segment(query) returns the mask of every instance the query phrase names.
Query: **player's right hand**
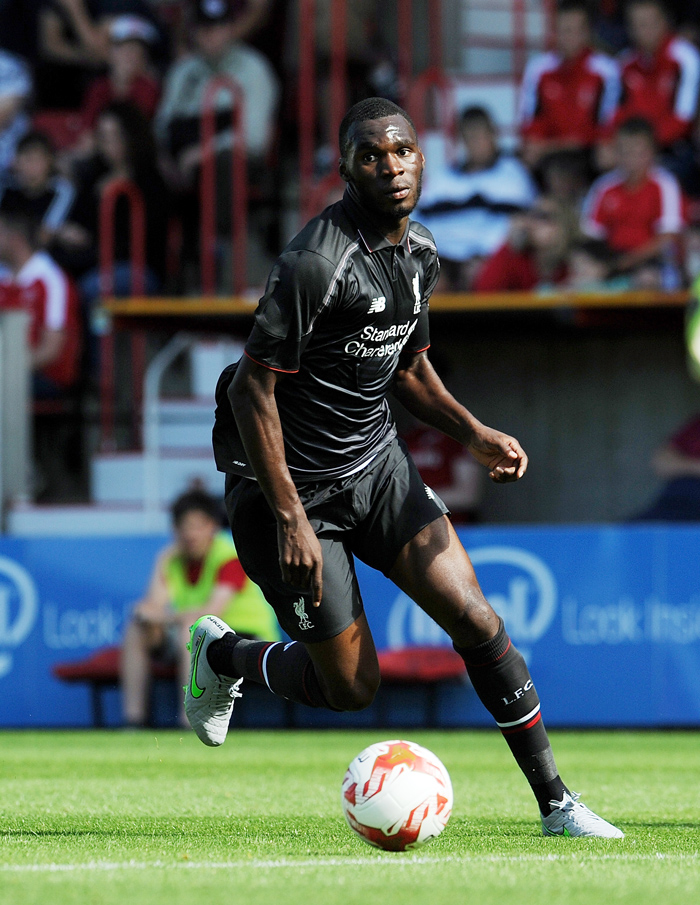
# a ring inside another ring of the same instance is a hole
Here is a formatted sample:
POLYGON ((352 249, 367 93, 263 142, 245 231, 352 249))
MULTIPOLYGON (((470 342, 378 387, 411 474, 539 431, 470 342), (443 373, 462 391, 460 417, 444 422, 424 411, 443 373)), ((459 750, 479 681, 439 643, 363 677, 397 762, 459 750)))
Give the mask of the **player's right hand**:
POLYGON ((313 607, 319 606, 322 598, 322 580, 323 558, 320 544, 313 529, 305 515, 292 523, 278 524, 278 546, 280 557, 280 564, 283 580, 297 589, 311 587, 313 594, 313 607))

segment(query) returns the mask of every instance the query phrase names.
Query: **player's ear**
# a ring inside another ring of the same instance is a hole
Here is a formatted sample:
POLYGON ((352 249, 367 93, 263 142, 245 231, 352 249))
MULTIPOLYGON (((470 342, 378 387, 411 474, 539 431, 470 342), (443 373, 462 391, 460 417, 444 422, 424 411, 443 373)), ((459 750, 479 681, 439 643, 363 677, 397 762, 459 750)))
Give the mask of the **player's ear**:
POLYGON ((344 157, 340 157, 338 164, 338 171, 341 178, 346 182, 350 182, 350 176, 348 170, 346 161, 344 157))

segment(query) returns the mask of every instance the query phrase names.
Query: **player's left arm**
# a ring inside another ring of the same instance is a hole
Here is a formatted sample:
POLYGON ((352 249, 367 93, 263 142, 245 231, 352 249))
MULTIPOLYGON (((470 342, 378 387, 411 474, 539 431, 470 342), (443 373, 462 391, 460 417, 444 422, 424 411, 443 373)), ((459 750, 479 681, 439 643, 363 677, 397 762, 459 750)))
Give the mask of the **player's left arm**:
POLYGON ((489 478, 498 483, 511 482, 520 479, 525 473, 528 462, 527 456, 517 440, 508 435, 484 425, 453 397, 444 385, 432 366, 425 351, 415 353, 403 351, 394 379, 393 392, 397 399, 417 418, 463 444, 477 461, 489 469, 489 478))

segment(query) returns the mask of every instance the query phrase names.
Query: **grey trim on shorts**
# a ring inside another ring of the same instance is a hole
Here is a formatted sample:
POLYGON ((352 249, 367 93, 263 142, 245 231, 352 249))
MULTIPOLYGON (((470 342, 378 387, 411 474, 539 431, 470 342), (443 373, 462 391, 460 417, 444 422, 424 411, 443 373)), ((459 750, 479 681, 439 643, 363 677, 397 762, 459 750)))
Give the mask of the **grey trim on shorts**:
POLYGON ((294 588, 283 582, 279 562, 276 521, 257 483, 231 474, 226 478, 226 507, 239 559, 245 571, 260 587, 273 608, 284 631, 293 639, 307 643, 316 643, 336 636, 350 626, 364 610, 352 555, 388 576, 402 548, 425 527, 448 512, 447 506, 423 482, 402 441, 394 440, 363 471, 341 479, 297 484, 298 494, 323 551, 323 600, 318 608, 313 608, 310 588, 294 588))

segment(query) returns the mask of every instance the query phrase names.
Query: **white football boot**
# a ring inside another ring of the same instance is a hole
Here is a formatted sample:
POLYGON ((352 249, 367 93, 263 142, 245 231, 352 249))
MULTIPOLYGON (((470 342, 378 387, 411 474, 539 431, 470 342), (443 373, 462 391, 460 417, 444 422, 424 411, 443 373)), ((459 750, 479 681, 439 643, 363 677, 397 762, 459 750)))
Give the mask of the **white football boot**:
POLYGON ((579 793, 564 793, 562 800, 548 802, 553 809, 549 816, 541 815, 543 835, 548 836, 582 837, 623 838, 625 834, 620 830, 594 813, 579 800, 579 793))
POLYGON ((221 676, 214 672, 210 666, 207 657, 207 649, 212 642, 219 639, 232 630, 226 623, 214 616, 209 615, 199 619, 190 629, 190 641, 187 646, 191 655, 190 678, 189 685, 185 687, 185 712, 192 728, 203 743, 211 747, 220 746, 225 741, 234 704, 236 698, 242 697, 241 686, 243 679, 221 676))

